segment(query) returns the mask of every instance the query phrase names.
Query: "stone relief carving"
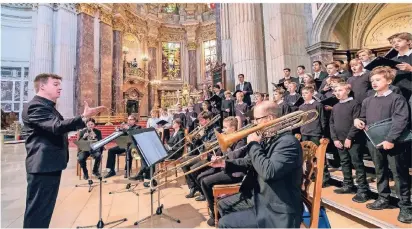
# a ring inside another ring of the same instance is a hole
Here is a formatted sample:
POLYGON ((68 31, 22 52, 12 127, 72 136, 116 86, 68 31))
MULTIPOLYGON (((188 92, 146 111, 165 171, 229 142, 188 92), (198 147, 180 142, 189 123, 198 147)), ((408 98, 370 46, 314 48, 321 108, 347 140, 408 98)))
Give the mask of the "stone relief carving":
POLYGON ((160 27, 159 32, 160 40, 163 41, 171 41, 169 42, 176 41, 180 41, 184 40, 186 31, 182 28, 176 28, 164 27, 160 27))
POLYGON ((366 27, 374 16, 375 16, 375 13, 379 11, 384 5, 385 4, 365 4, 361 3, 363 4, 355 4, 355 13, 353 14, 352 21, 352 40, 351 38, 352 44, 350 45, 354 48, 359 46, 361 37, 366 27))
POLYGON ((400 14, 396 15, 386 18, 372 27, 372 28, 369 32, 365 33, 365 38, 363 41, 362 47, 372 48, 377 47, 388 46, 389 44, 386 38, 395 33, 408 31, 412 31, 412 15, 408 12, 400 14))
POLYGON ((201 26, 197 37, 198 41, 202 41, 216 39, 216 24, 214 23, 203 26, 201 26))
POLYGON ((97 9, 98 11, 98 6, 97 4, 79 3, 76 6, 78 14, 79 13, 84 13, 93 17, 96 11, 97 9))
POLYGON ((113 18, 112 13, 106 10, 107 9, 100 8, 100 11, 99 18, 101 21, 102 22, 111 26, 112 26, 113 22, 113 18))

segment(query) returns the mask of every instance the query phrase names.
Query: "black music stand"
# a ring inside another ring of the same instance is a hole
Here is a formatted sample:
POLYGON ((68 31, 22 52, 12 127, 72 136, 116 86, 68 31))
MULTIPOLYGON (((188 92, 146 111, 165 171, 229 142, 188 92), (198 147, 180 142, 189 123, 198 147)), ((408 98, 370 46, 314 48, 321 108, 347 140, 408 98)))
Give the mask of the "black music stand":
MULTIPOLYGON (((162 161, 167 158, 168 154, 157 133, 154 128, 148 128, 146 129, 142 129, 134 130, 129 133, 131 136, 133 142, 139 149, 141 153, 142 158, 150 168, 151 177, 153 177, 153 166, 157 163, 162 161)), ((151 204, 151 215, 140 220, 135 222, 134 225, 137 225, 142 222, 148 219, 152 219, 153 216, 158 215, 163 216, 168 219, 175 222, 180 223, 180 220, 163 213, 163 204, 160 204, 160 190, 158 190, 158 205, 155 215, 153 212, 153 195, 156 189, 150 188, 151 204)))
MULTIPOLYGON (((78 146, 79 150, 84 151, 88 151, 93 152, 90 150, 90 146, 91 144, 96 142, 96 140, 94 141, 90 141, 82 140, 83 139, 73 142, 78 146)), ((96 185, 93 181, 92 176, 90 176, 87 183, 74 185, 76 186, 74 187, 89 187, 88 192, 91 192, 94 187, 98 185, 96 182, 96 185)), ((100 172, 102 169, 102 164, 100 161, 100 172)), ((107 183, 107 181, 105 180, 101 182, 107 183)), ((102 154, 101 152, 100 159, 102 159, 102 154)), ((97 179, 99 179, 98 176, 97 179)), ((92 153, 91 154, 92 156, 92 153)))
MULTIPOLYGON (((104 228, 105 225, 109 225, 113 224, 120 223, 127 221, 127 217, 119 220, 113 221, 106 223, 103 222, 102 217, 102 185, 103 181, 102 180, 102 176, 100 176, 99 179, 100 192, 99 193, 99 220, 97 224, 96 225, 82 226, 77 226, 77 228, 91 228, 96 227, 100 229, 100 228, 104 228)), ((121 136, 127 134, 122 131, 118 131, 113 133, 107 137, 91 145, 90 146, 89 151, 94 151, 101 150, 103 146, 107 144, 121 136)), ((100 175, 102 172, 102 166, 100 166, 100 175)))
MULTIPOLYGON (((131 139, 130 136, 126 135, 127 136, 120 136, 119 138, 115 139, 116 144, 121 148, 125 148, 126 150, 126 174, 128 178, 130 174, 130 165, 129 161, 131 160, 129 153, 127 151, 128 144, 131 143, 131 139)), ((138 183, 134 184, 130 183, 127 183, 125 188, 124 189, 116 190, 118 191, 109 192, 109 194, 113 194, 127 192, 131 192, 135 194, 136 196, 140 196, 139 195, 134 189, 137 187, 138 183)))

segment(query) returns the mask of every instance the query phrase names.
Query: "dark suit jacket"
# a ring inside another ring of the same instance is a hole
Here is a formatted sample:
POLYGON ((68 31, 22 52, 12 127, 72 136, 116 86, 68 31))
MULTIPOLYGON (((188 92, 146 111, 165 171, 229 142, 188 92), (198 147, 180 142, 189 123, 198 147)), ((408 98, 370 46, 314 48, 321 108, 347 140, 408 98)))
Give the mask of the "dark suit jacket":
MULTIPOLYGON (((251 100, 250 95, 253 94, 253 91, 251 83, 249 82, 244 81, 244 86, 243 91, 246 91, 246 93, 244 97, 243 101, 248 104, 249 107, 251 104, 251 100)), ((236 85, 236 91, 239 90, 240 90, 240 84, 236 85)))
POLYGON ((169 152, 169 153, 173 153, 180 148, 180 150, 173 155, 170 159, 176 159, 182 156, 184 148, 185 147, 181 147, 184 145, 184 141, 181 140, 184 138, 184 132, 181 128, 174 136, 171 136, 167 143, 172 148, 169 152), (179 143, 179 144, 176 143, 180 142, 179 143))
POLYGON ((70 119, 64 120, 60 113, 55 108, 55 103, 49 100, 39 96, 34 96, 34 98, 24 107, 22 115, 25 130, 27 131, 28 136, 25 143, 27 153, 26 162, 26 173, 40 173, 60 171, 66 169, 68 160, 69 160, 68 139, 68 132, 86 127, 80 116, 70 119))
MULTIPOLYGON (((297 83, 299 86, 299 79, 296 77, 291 77, 291 79, 290 77, 291 81, 297 83)), ((281 78, 283 79, 280 79, 278 84, 283 83, 284 83, 285 79, 286 78, 281 78)))
MULTIPOLYGON (((254 207, 256 213, 258 228, 275 228, 280 226, 285 227, 298 227, 301 221, 303 203, 301 197, 301 192, 303 155, 301 146, 298 140, 290 133, 285 133, 267 143, 264 149, 258 142, 251 142, 248 147, 249 149, 247 157, 234 160, 226 160, 225 172, 243 172, 245 168, 254 170, 257 178, 257 183, 254 187, 253 195, 254 207)), ((247 177, 250 175, 248 171, 247 177)))
POLYGON ((199 115, 194 111, 190 111, 192 112, 187 112, 186 115, 186 124, 187 125, 184 127, 189 129, 189 132, 193 130, 197 125, 198 123, 197 116, 199 115), (192 120, 192 118, 197 118, 194 120, 192 120))

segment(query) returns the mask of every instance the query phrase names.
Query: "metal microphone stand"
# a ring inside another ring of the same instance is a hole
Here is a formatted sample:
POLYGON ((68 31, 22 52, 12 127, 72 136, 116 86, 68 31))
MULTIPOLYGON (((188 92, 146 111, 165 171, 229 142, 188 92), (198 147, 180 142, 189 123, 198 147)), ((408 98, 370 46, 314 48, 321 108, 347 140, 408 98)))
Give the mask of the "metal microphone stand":
MULTIPOLYGON (((162 212, 164 207, 163 204, 160 204, 160 188, 158 191, 158 206, 156 212, 157 213, 153 213, 153 195, 156 190, 156 189, 152 187, 150 188, 151 204, 151 215, 148 216, 140 220, 135 222, 134 225, 137 225, 145 221, 150 218, 152 224, 152 217, 158 215, 165 217, 165 218, 175 222, 179 223, 182 222, 178 219, 170 216, 162 212)), ((152 178, 153 176, 153 167, 155 166, 150 166, 150 172, 152 178)))
MULTIPOLYGON (((127 192, 131 192, 135 194, 137 196, 139 196, 139 194, 133 189, 137 188, 137 187, 139 183, 131 184, 133 183, 127 183, 125 189, 121 189, 116 191, 109 192, 109 194, 113 194, 127 192)), ((126 149, 126 179, 130 177, 130 163, 129 163, 131 159, 130 160, 130 155, 128 151, 126 149)))
MULTIPOLYGON (((100 228, 104 228, 104 226, 113 224, 120 223, 127 221, 127 217, 119 220, 113 221, 106 223, 103 222, 102 215, 102 184, 103 182, 102 177, 100 174, 99 179, 99 184, 100 188, 99 195, 99 220, 97 224, 96 225, 82 226, 77 226, 77 228, 91 228, 96 227, 100 229, 100 228)), ((118 137, 119 137, 125 133, 122 132, 116 132, 111 135, 94 144, 91 146, 91 150, 95 151, 95 150, 99 149, 110 142, 118 137)), ((102 166, 100 166, 100 170, 99 173, 101 174, 102 170, 102 166)))

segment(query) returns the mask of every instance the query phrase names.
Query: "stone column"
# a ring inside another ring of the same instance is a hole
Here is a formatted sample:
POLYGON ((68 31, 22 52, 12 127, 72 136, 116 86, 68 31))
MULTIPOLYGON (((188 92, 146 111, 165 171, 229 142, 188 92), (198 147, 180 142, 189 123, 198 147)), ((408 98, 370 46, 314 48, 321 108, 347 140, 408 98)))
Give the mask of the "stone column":
MULTIPOLYGON (((148 66, 148 78, 151 82, 152 81, 157 79, 157 57, 158 43, 155 38, 151 37, 153 38, 149 38, 148 45, 148 59, 149 57, 148 66)), ((149 110, 152 110, 154 106, 155 102, 155 96, 156 92, 153 90, 157 90, 155 86, 154 88, 150 83, 149 85, 149 110)))
POLYGON ((100 105, 107 107, 110 110, 107 113, 111 114, 113 112, 112 101, 113 96, 112 87, 112 79, 113 67, 112 63, 113 57, 113 39, 112 20, 111 13, 102 8, 100 11, 100 56, 99 54, 100 62, 100 98, 100 105))
POLYGON ((37 12, 34 12, 33 23, 33 35, 31 47, 31 52, 29 72, 28 99, 29 101, 33 98, 36 93, 35 91, 33 82, 36 76, 41 73, 52 73, 53 43, 53 4, 48 4, 40 3, 37 8, 37 12))
POLYGON ((307 53, 311 56, 310 57, 311 62, 318 60, 325 64, 329 63, 333 61, 333 52, 339 47, 339 43, 331 42, 319 42, 306 48, 307 53))
POLYGON ((88 102, 90 106, 96 106, 98 103, 98 93, 94 89, 97 83, 94 78, 95 78, 94 69, 94 14, 96 9, 93 5, 89 4, 78 4, 77 29, 77 42, 76 47, 77 51, 76 60, 76 74, 77 76, 75 89, 76 107, 77 113, 83 110, 84 104, 83 106, 84 100, 88 102))
POLYGON ((261 4, 248 3, 248 4, 240 3, 242 4, 229 4, 228 8, 230 17, 229 22, 230 30, 230 34, 232 41, 232 46, 237 48, 232 49, 234 75, 237 75, 241 73, 245 75, 245 80, 251 82, 254 91, 265 92, 267 91, 267 81, 265 73, 264 50, 262 23, 261 4))
POLYGON ((112 90, 113 94, 112 103, 112 108, 114 109, 114 113, 124 113, 124 104, 122 88, 123 82, 123 61, 122 46, 123 32, 122 34, 124 20, 121 16, 117 16, 113 18, 113 59, 112 63, 113 65, 112 70, 113 74, 112 81, 112 90))
POLYGON ((306 52, 305 48, 307 44, 306 22, 305 9, 304 4, 274 4, 263 4, 263 10, 265 33, 265 46, 267 63, 268 81, 268 89, 271 95, 272 93, 272 82, 276 84, 283 75, 283 69, 288 67, 292 70, 292 75, 296 76, 295 70, 298 65, 304 65, 309 72, 311 68, 311 63, 309 57, 306 52))
POLYGON ((226 64, 226 83, 225 88, 233 91, 235 88, 235 78, 238 78, 233 75, 232 48, 232 42, 230 37, 229 16, 229 10, 228 8, 229 4, 227 3, 219 3, 220 7, 220 35, 221 39, 220 43, 221 51, 221 62, 226 64))
POLYGON ((197 55, 196 51, 198 44, 197 46, 196 37, 196 32, 199 26, 198 22, 194 22, 196 23, 186 23, 182 25, 185 27, 187 37, 187 41, 188 69, 188 79, 189 85, 193 85, 195 88, 197 84, 197 55))
POLYGON ((74 77, 76 62, 76 44, 77 18, 75 8, 75 4, 57 4, 57 10, 55 20, 54 43, 54 47, 53 54, 54 52, 53 65, 53 72, 63 77, 62 84, 63 90, 61 96, 58 101, 56 106, 57 108, 64 118, 71 118, 78 113, 73 113, 75 107, 74 94, 74 77))

